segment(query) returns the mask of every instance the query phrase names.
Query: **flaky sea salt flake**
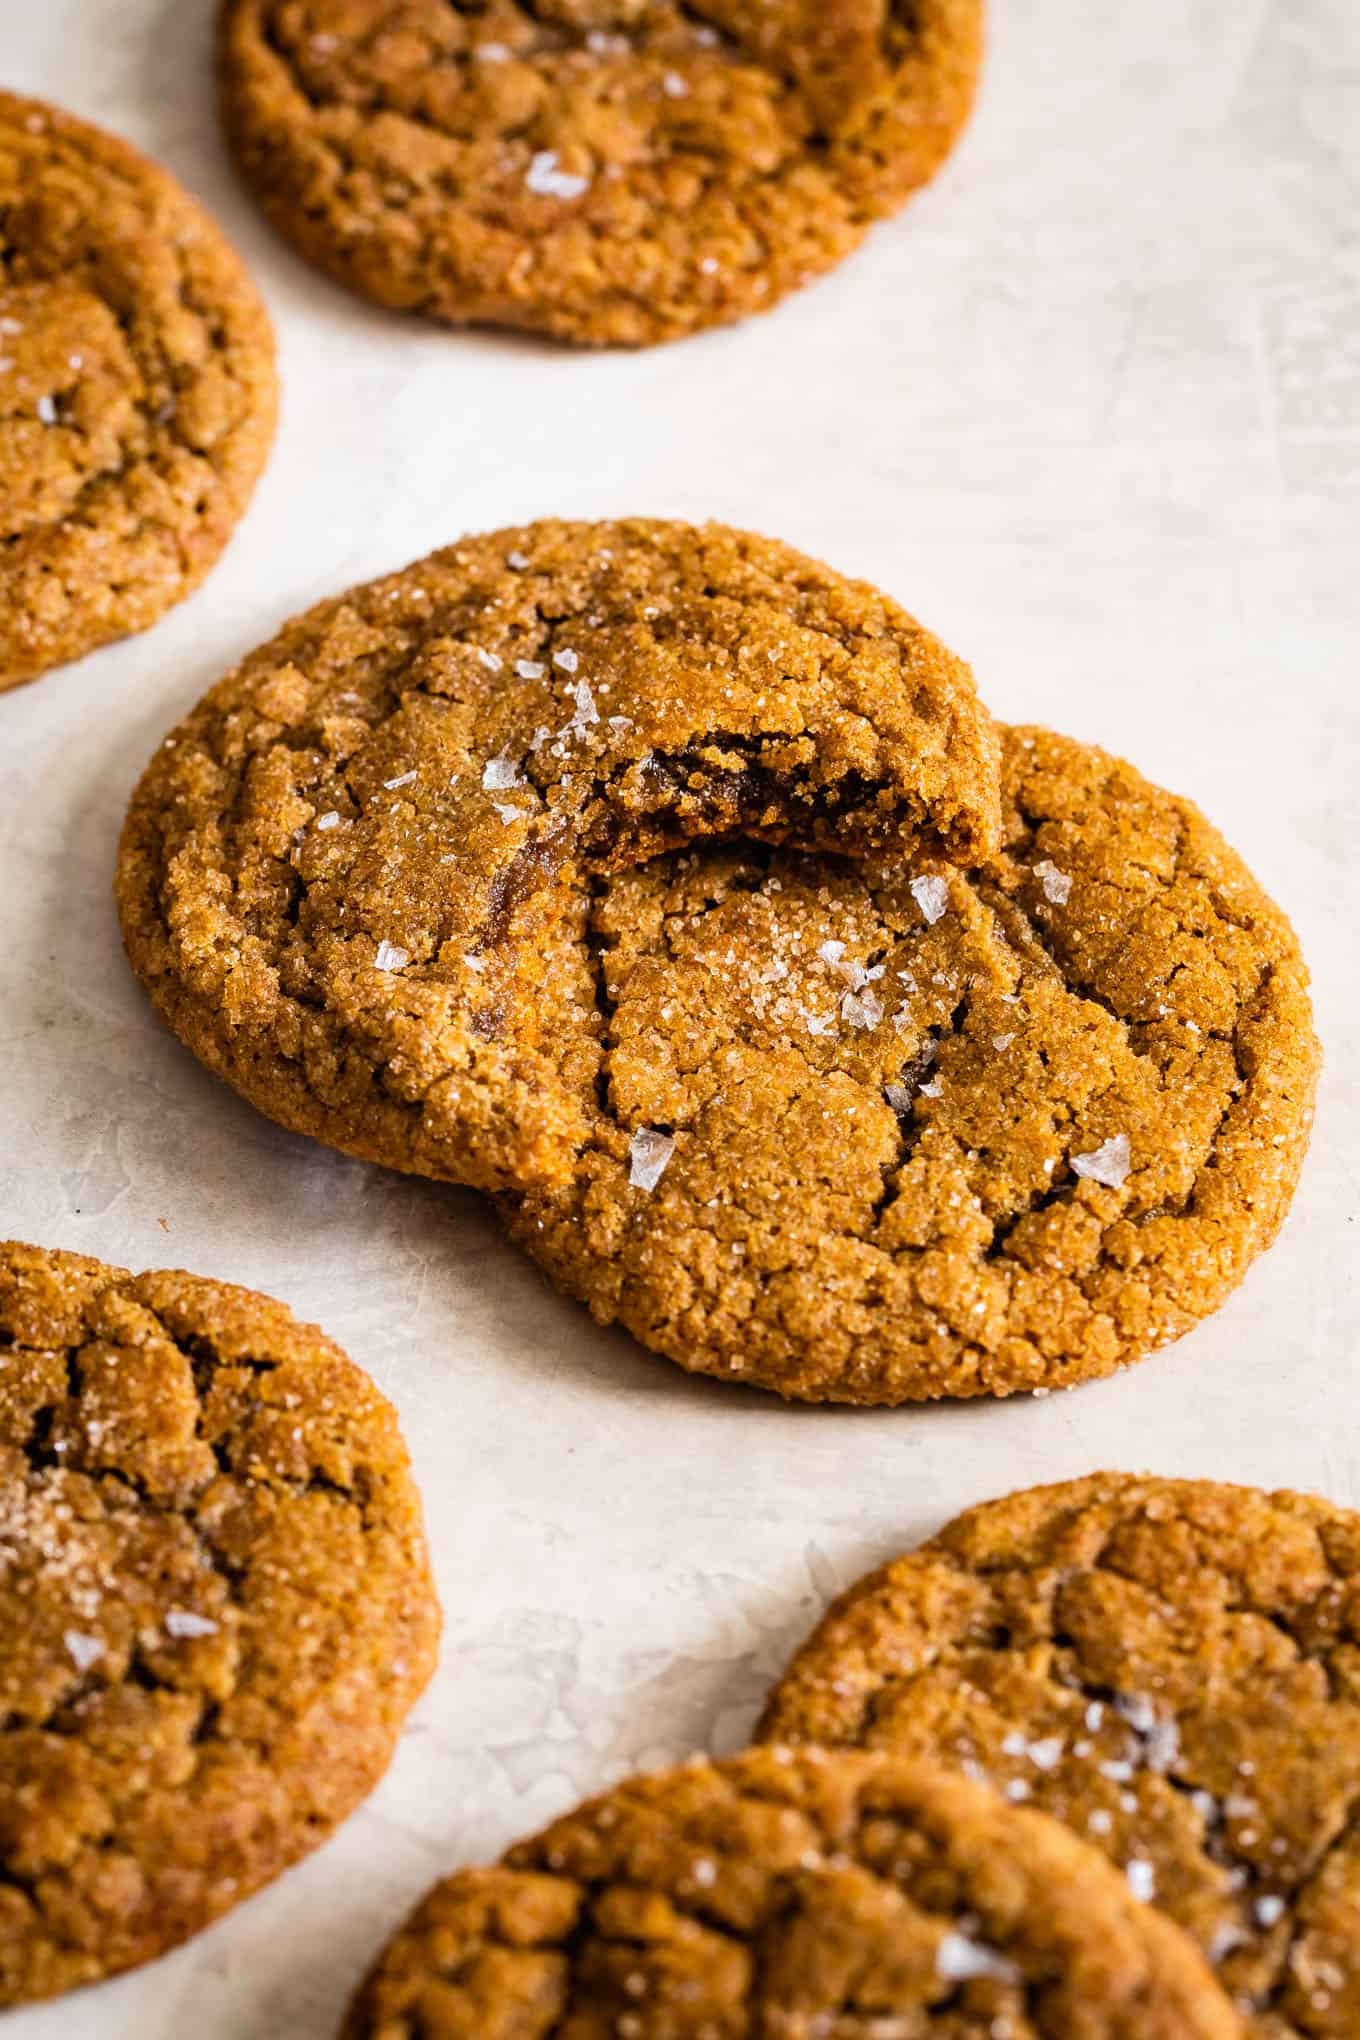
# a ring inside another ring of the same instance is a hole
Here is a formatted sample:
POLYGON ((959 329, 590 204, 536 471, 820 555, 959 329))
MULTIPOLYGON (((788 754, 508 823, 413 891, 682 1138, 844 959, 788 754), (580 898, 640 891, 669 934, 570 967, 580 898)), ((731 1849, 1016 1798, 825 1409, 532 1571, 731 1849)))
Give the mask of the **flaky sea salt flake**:
POLYGON ((501 792, 522 784, 518 763, 503 753, 488 761, 484 768, 481 782, 484 790, 501 792))
POLYGON ((216 1620, 189 1611, 173 1609, 166 1614, 164 1625, 167 1634, 176 1639, 197 1639, 218 1633, 220 1625, 216 1620))
POLYGON ((525 178, 526 187, 536 194, 567 200, 580 197, 589 187, 590 181, 588 177, 564 171, 559 168, 558 153, 552 149, 535 152, 525 178))
POLYGON ((536 679, 542 677, 546 669, 542 662, 526 659, 520 659, 515 662, 514 670, 519 677, 525 679, 536 679))
POLYGON ((882 1021, 884 1010, 882 1003, 871 991, 866 990, 860 994, 852 991, 846 993, 841 1004, 841 1015, 848 1025, 856 1029, 871 1030, 882 1021))
POLYGON ((942 917, 948 907, 948 885, 945 879, 937 875, 926 875, 912 880, 909 888, 927 923, 932 925, 942 917))
POLYGON ((575 650, 568 648, 563 648, 553 653, 553 661, 554 666, 569 673, 575 673, 579 665, 579 657, 575 650))
POLYGON ((936 1970, 941 1977, 949 1981, 961 1982, 982 1978, 1005 1982, 1016 1982, 1019 1971, 997 1951, 958 1932, 949 1931, 943 1934, 936 1950, 936 1970))
POLYGON ((630 1167, 629 1181, 631 1186, 650 1192, 655 1188, 671 1159, 675 1145, 674 1138, 650 1127, 641 1127, 634 1132, 629 1143, 630 1167))
POLYGON ((406 948, 383 939, 378 945, 374 961, 376 969, 386 972, 400 971, 410 960, 410 953, 406 948))
POLYGON ((36 411, 40 421, 47 425, 54 425, 58 419, 58 412, 55 400, 51 395, 43 395, 37 400, 36 411))
POLYGON ((1126 1877, 1134 1897, 1144 1903, 1151 1903, 1155 1891, 1156 1877, 1153 1863, 1145 1858, 1133 1858, 1126 1865, 1126 1877))
POLYGON ((104 1646, 101 1640, 74 1630, 66 1630, 63 1636, 65 1647, 77 1669, 82 1672, 91 1668, 104 1654, 104 1646))
POLYGON ((418 775, 414 769, 401 775, 385 781, 383 786, 388 790, 395 790, 415 782, 418 775))
POLYGON ((1127 1179, 1131 1164, 1131 1153, 1129 1137, 1125 1132, 1109 1138, 1094 1150, 1071 1156, 1071 1167, 1078 1176, 1113 1189, 1120 1189, 1127 1179))
POLYGON ((1062 905, 1066 903, 1070 895, 1072 884, 1072 877, 1058 868, 1049 860, 1040 860, 1034 867, 1035 875, 1039 877, 1046 898, 1053 904, 1062 905))

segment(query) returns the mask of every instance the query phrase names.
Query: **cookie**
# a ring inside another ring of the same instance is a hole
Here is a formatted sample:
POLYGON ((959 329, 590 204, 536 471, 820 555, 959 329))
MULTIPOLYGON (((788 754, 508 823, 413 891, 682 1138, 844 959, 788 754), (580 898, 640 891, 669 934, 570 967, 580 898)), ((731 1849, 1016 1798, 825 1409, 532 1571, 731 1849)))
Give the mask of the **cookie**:
POLYGON ((1241 2035, 1240 2021, 1185 1937, 1131 1896, 1126 1882, 1061 1827, 935 1769, 873 1756, 783 1749, 636 1778, 560 1820, 491 1869, 458 1873, 434 1889, 388 1946, 351 2007, 343 2040, 567 2040, 775 2040, 895 2040, 938 2032, 954 2039, 1177 2040, 1241 2035))
POLYGON ((421 0, 225 0, 220 19, 222 102, 228 136, 243 174, 276 227, 311 261, 375 302, 454 322, 504 324, 587 345, 658 343, 758 312, 846 257, 875 221, 896 211, 945 159, 969 111, 981 57, 981 0, 820 0, 495 0, 480 8, 421 0))
POLYGON ((281 1123, 372 1161, 490 1188, 565 1180, 593 1109, 581 1074, 594 1049, 594 991, 575 971, 577 901, 599 875, 691 838, 742 829, 779 839, 906 851, 921 843, 967 859, 1000 836, 997 743, 966 667, 887 598, 775 543, 724 528, 633 520, 593 524, 546 522, 469 540, 297 618, 207 696, 158 751, 134 798, 119 859, 118 896, 128 954, 165 1020, 200 1058, 281 1123), (575 984, 586 1010, 553 1011, 575 984))
POLYGON ((842 1596, 798 1655, 769 1703, 759 1733, 778 1742, 863 1746, 958 1767, 1064 1822, 1127 1869, 1131 1881, 1196 1939, 1259 2034, 1278 2040, 1354 2035, 1360 2028, 1360 1515, 1309 1497, 1204 1482, 1102 1474, 973 1508, 919 1550, 887 1565, 842 1596))
POLYGON ((1000 855, 966 875, 923 859, 821 860, 739 847, 670 857, 611 881, 582 909, 577 974, 594 985, 598 1013, 582 1081, 593 1130, 571 1185, 504 1202, 511 1233, 567 1291, 686 1368, 808 1400, 878 1403, 1061 1387, 1108 1373, 1184 1332, 1223 1300, 1283 1220, 1307 1141, 1318 1058, 1302 965, 1290 926, 1199 812, 1103 752, 1039 730, 1011 730, 1002 743, 1008 838, 1000 855))
POLYGON ((173 1271, 135 1276, 74 1254, 0 1245, 0 2005, 46 1997, 147 1961, 194 1934, 326 1838, 375 1785, 434 1662, 439 1622, 407 1456, 391 1407, 333 1343, 266 1297, 173 1271))
POLYGON ((0 691, 147 626, 200 583, 241 517, 268 453, 275 422, 276 386, 270 323, 247 273, 207 215, 168 174, 122 142, 43 103, 0 93, 0 691))

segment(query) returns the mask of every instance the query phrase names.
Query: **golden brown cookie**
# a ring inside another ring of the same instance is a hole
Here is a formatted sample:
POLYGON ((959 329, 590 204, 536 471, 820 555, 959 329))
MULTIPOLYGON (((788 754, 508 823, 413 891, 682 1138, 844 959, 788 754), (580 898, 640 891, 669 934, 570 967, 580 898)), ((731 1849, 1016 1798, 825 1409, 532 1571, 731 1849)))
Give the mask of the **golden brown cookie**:
POLYGON ((1304 1496, 1192 1481, 1106 1474, 1014 1495, 967 1512, 922 1548, 881 1568, 841 1597, 797 1656, 769 1703, 759 1733, 777 1742, 852 1745, 948 1764, 1060 1819, 1126 1868, 1133 1885, 1193 1935, 1259 2034, 1282 2040, 1349 2040, 1360 2027, 1360 1514, 1304 1496))
POLYGON ((196 586, 217 558, 247 504, 272 440, 277 395, 270 323, 247 273, 209 218, 169 175, 124 143, 40 102, 0 92, 0 691, 123 635, 145 629, 196 586))
POLYGON ((200 1930, 319 1843, 368 1793, 385 1770, 404 1717, 433 1670, 439 1620, 407 1455, 390 1406, 332 1342, 266 1297, 173 1271, 135 1276, 80 1256, 9 1243, 0 1247, 0 2005, 42 1998, 147 1961, 200 1930))
POLYGON ((452 321, 505 324, 580 343, 637 345, 666 340, 759 311, 843 259, 876 220, 894 212, 942 163, 969 111, 981 57, 981 0, 700 0, 494 0, 476 7, 439 0, 224 0, 221 16, 222 101, 228 134, 242 171, 277 228, 310 260, 373 300, 452 321))
POLYGON ((774 1750, 633 1779, 510 1851, 499 1868, 458 1873, 435 1888, 386 1948, 353 2004, 343 2034, 350 2040, 752 2040, 1076 2040, 1240 2040, 1241 2023, 1186 1938, 1131 1896, 1126 1882, 1062 1828, 957 1778, 921 1765, 841 1752, 774 1750))
POLYGON ((1007 839, 1001 855, 966 875, 925 859, 817 860, 747 848, 674 856, 616 878, 579 907, 578 980, 593 985, 598 1012, 580 1077, 592 1131, 572 1185, 504 1204, 512 1234, 566 1290, 686 1368, 808 1399, 877 1403, 1060 1387, 1105 1374, 1179 1335, 1222 1301, 1281 1223, 1306 1149, 1318 1058, 1302 965, 1290 926, 1202 815, 1107 754, 1046 732, 1013 729, 1003 741, 1007 839))
POLYGON ((723 528, 635 520, 594 524, 546 522, 469 540, 297 618, 210 693, 161 748, 138 788, 124 833, 117 887, 128 954, 165 1020, 207 1064, 282 1123, 376 1162, 491 1188, 565 1178, 593 1108, 581 1075, 594 1050, 593 988, 581 988, 589 1011, 556 1012, 575 986, 576 902, 598 875, 691 837, 743 829, 802 842, 909 848, 919 841, 970 858, 1000 835, 996 737, 965 666, 887 598, 775 543, 723 528))

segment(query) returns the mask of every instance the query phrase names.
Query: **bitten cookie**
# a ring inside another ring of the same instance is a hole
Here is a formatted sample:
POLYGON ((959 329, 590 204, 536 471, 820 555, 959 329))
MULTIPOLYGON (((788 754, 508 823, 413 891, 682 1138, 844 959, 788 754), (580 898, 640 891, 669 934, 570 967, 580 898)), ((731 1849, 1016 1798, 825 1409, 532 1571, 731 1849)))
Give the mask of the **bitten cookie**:
POLYGON ((334 1344, 266 1297, 172 1271, 135 1276, 77 1255, 0 1245, 0 2005, 41 1998, 148 1961, 198 1931, 319 1843, 369 1792, 386 1768, 402 1722, 434 1666, 439 1619, 407 1457, 391 1408, 334 1344))
POLYGON ((634 1779, 511 1850, 500 1868, 458 1873, 434 1889, 386 1949, 352 2005, 343 2040, 550 2040, 605 2040, 776 2040, 881 2040, 939 2032, 957 2040, 1074 2040, 1235 2040, 1242 2027, 1186 1937, 1132 1897, 1126 1882, 1061 1827, 934 1769, 871 1756, 783 1749, 634 1779))
POLYGON ((1061 1820, 1124 1867, 1134 1887, 1187 1929, 1217 1967, 1224 1986, 1269 2040, 1318 2040, 1360 2033, 1360 1684, 1360 1515, 1309 1497, 1200 1482, 1103 1474, 1011 1496, 967 1512, 923 1547, 874 1572, 835 1603, 770 1699, 759 1733, 779 1743, 855 1744, 952 1765, 1061 1820))
POLYGON ((965 874, 922 859, 849 862, 737 849, 674 856, 613 880, 581 906, 577 971, 596 999, 581 1081, 591 1134, 570 1186, 503 1204, 511 1234, 570 1293, 686 1368, 812 1400, 882 1403, 1060 1387, 1105 1374, 1180 1335, 1222 1301, 1281 1223, 1306 1149, 1318 1059, 1302 965, 1290 926, 1202 815, 1105 753, 1039 730, 1011 730, 1002 746, 1007 838, 1000 856, 965 874))
POLYGON ((124 143, 40 102, 0 92, 0 669, 0 691, 152 623, 196 586, 219 555, 248 501, 273 439, 276 391, 271 326, 249 276, 209 218, 169 175, 124 143))
POLYGON ((302 615, 213 690, 162 746, 137 790, 124 832, 116 887, 129 956, 164 1018, 200 1058, 281 1123, 375 1162, 489 1188, 564 1180, 594 1111, 582 1073, 594 1050, 594 992, 575 967, 577 904, 601 875, 692 837, 743 830, 804 843, 908 851, 920 843, 971 861, 1000 836, 997 741, 967 668, 889 599, 778 544, 724 528, 633 520, 594 524, 546 522, 469 540, 302 615))
POLYGON ((274 223, 308 259, 375 301, 455 322, 501 323, 584 344, 648 344, 758 312, 846 257, 874 221, 896 211, 945 159, 969 111, 980 61, 982 0, 759 0, 541 0, 497 0, 476 9, 439 0, 224 0, 220 26, 222 99, 227 132, 244 175, 274 223))

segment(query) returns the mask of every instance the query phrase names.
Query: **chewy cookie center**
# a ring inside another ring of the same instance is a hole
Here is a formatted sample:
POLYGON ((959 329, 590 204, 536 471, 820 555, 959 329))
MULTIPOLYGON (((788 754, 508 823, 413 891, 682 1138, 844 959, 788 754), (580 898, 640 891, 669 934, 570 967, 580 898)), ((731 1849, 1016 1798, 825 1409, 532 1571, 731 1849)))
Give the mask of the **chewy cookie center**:
POLYGON ((111 309, 93 292, 72 281, 52 279, 8 287, 0 279, 0 538, 12 538, 60 520, 100 474, 116 474, 141 442, 143 385, 139 369, 111 309))

